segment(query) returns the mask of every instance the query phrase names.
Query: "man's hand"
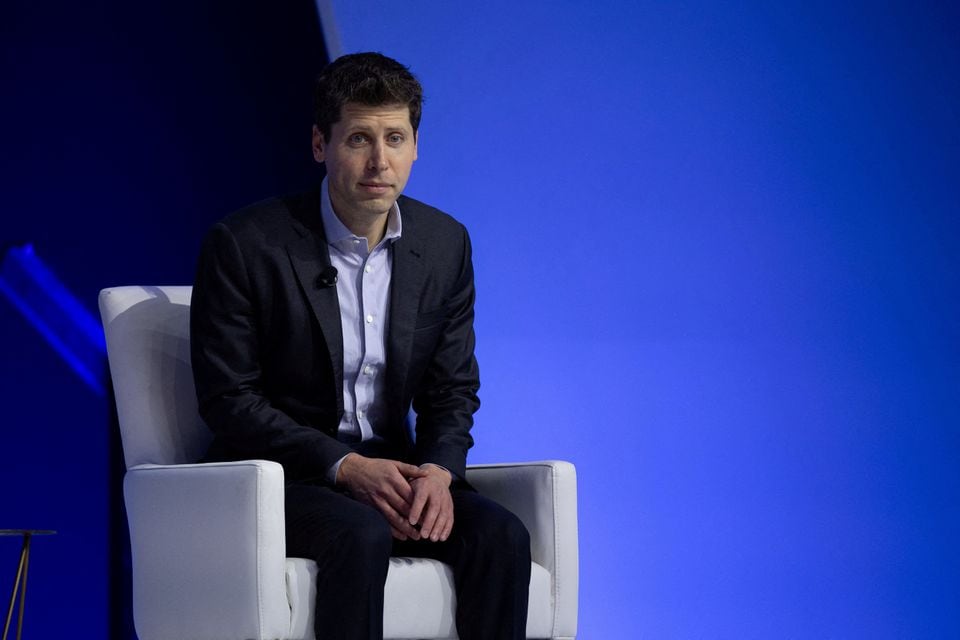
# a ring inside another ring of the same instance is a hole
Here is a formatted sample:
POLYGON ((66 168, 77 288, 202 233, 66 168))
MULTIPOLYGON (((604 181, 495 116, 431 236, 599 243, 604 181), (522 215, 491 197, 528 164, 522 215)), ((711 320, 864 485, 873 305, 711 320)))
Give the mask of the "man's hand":
POLYGON ((355 499, 374 507, 382 513, 390 525, 394 537, 400 540, 419 540, 421 535, 409 520, 410 509, 415 500, 415 492, 410 480, 427 479, 429 472, 412 465, 388 459, 368 458, 352 452, 344 458, 338 471, 336 482, 346 488, 355 499))
POLYGON ((419 526, 420 539, 436 542, 444 541, 449 537, 454 523, 454 518, 452 497, 449 489, 452 479, 450 472, 436 465, 426 464, 420 469, 425 475, 413 479, 410 483, 413 493, 413 498, 408 516, 409 525, 419 526))

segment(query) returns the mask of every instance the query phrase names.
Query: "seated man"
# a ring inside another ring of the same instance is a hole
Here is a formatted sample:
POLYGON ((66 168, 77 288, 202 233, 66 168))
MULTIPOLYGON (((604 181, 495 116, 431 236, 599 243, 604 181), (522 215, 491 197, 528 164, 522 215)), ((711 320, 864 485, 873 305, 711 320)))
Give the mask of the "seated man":
POLYGON ((285 469, 287 554, 317 561, 316 634, 320 639, 381 639, 384 585, 391 555, 429 557, 448 563, 453 569, 458 601, 456 623, 460 639, 498 640, 525 637, 531 547, 526 529, 511 512, 474 492, 464 479, 479 380, 474 351, 474 288, 470 242, 465 228, 450 216, 402 194, 416 156, 423 90, 405 66, 377 53, 346 55, 331 63, 317 79, 313 155, 327 172, 318 189, 306 194, 264 201, 235 213, 213 226, 202 247, 191 307, 192 358, 201 415, 216 435, 205 460, 268 459, 280 462, 285 469), (412 407, 416 413, 415 431, 406 421, 412 407))

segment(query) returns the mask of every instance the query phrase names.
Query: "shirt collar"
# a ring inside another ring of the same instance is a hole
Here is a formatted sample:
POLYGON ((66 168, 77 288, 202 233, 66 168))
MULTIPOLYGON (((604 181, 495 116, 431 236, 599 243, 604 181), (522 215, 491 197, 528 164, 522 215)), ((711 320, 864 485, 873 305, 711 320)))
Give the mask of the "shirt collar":
MULTIPOLYGON (((336 246, 353 246, 354 242, 358 237, 344 225, 334 212, 329 196, 327 177, 324 177, 321 186, 321 217, 328 244, 336 246)), ((387 224, 384 237, 380 244, 386 241, 393 242, 401 237, 402 223, 399 205, 395 202, 387 214, 387 224)))

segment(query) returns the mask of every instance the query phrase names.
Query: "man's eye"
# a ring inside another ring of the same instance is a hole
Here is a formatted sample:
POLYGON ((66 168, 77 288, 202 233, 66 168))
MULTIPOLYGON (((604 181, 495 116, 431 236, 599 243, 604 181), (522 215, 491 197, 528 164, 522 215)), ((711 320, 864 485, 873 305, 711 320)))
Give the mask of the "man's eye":
POLYGON ((353 145, 358 145, 362 144, 366 141, 366 137, 361 134, 353 134, 348 138, 349 143, 353 145))
POLYGON ((405 139, 402 134, 391 134, 388 138, 388 143, 397 145, 403 143, 405 139))

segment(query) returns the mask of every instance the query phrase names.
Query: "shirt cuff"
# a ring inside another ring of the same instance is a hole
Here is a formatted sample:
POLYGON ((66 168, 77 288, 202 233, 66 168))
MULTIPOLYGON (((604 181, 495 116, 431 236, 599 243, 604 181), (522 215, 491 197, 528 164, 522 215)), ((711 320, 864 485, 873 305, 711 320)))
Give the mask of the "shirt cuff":
POLYGON ((338 472, 341 465, 344 460, 349 454, 348 453, 335 462, 326 472, 326 478, 329 484, 336 486, 336 481, 338 472))
POLYGON ((418 466, 420 469, 424 469, 425 467, 432 466, 441 469, 449 474, 451 485, 455 481, 456 477, 450 470, 443 466, 435 463, 424 463, 418 466))

